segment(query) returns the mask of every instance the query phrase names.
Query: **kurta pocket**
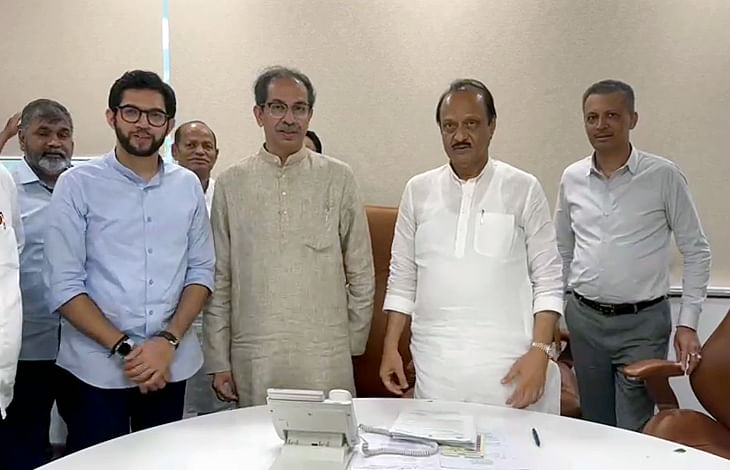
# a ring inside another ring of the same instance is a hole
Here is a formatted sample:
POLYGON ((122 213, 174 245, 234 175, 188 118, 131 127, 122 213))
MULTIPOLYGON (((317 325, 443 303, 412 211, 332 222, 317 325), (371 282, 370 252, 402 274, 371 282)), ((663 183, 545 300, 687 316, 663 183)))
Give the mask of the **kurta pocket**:
POLYGON ((333 223, 326 214, 325 217, 315 217, 312 221, 313 226, 309 227, 304 238, 304 244, 310 248, 318 251, 325 250, 333 245, 337 235, 337 231, 333 223))
POLYGON ((514 216, 510 214, 487 212, 483 211, 477 212, 477 220, 475 225, 474 242, 474 250, 481 255, 495 257, 508 255, 511 250, 514 233, 514 216))

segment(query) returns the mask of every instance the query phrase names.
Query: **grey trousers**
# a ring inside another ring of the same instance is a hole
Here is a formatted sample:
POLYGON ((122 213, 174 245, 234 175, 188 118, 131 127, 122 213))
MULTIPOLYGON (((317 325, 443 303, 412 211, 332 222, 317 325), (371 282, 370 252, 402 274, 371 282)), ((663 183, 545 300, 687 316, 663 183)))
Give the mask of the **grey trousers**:
MULTIPOLYGON (((221 411, 235 409, 235 403, 225 402, 218 400, 212 386, 212 377, 205 373, 205 365, 193 376, 187 380, 184 408, 184 417, 191 417, 221 411)), ((191 327, 195 332, 202 346, 202 325, 200 321, 195 321, 191 327)))
POLYGON ((654 413, 654 403, 642 382, 627 379, 618 369, 622 366, 640 360, 653 358, 666 359, 671 330, 671 315, 669 303, 666 299, 635 314, 607 316, 589 307, 570 295, 566 307, 565 318, 570 334, 570 343, 579 390, 581 408, 584 419, 639 432, 654 413))

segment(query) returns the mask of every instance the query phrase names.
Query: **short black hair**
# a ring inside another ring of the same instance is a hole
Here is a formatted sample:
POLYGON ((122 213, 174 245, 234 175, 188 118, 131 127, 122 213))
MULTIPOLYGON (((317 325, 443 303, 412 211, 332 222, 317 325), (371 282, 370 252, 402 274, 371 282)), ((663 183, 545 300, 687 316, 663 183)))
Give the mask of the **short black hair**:
POLYGON ((323 150, 323 147, 321 141, 315 132, 311 130, 307 130, 306 134, 305 134, 313 143, 317 152, 321 154, 323 150))
POLYGON ((595 94, 603 94, 622 93, 629 110, 633 113, 635 110, 635 96, 634 91, 631 86, 624 82, 612 79, 606 79, 593 84, 587 88, 582 97, 582 105, 585 106, 585 103, 589 96, 595 94))
POLYGON ((206 127, 211 133, 214 141, 214 145, 217 149, 217 138, 213 130, 204 122, 200 120, 192 120, 184 123, 178 126, 174 133, 174 142, 176 143, 181 140, 182 136, 182 132, 184 129, 186 127, 193 124, 198 124, 206 127))
POLYGON ((26 132, 32 122, 36 119, 40 119, 52 122, 61 121, 65 121, 73 132, 73 121, 68 109, 59 102, 49 99, 41 98, 32 101, 25 106, 21 113, 20 129, 26 132))
POLYGON ((121 102, 124 91, 131 89, 144 89, 158 91, 163 97, 165 105, 165 112, 170 119, 174 118, 176 113, 176 99, 174 91, 171 86, 163 81, 156 73, 150 71, 136 70, 125 72, 120 78, 115 81, 110 90, 109 94, 108 103, 109 109, 116 111, 121 102))
POLYGON ((472 90, 482 95, 485 105, 486 113, 489 125, 497 116, 493 96, 484 83, 475 79, 457 79, 450 84, 446 91, 443 92, 438 102, 436 109, 436 121, 439 125, 441 124, 440 109, 446 97, 455 92, 472 90))
POLYGON ((310 80, 305 74, 295 69, 281 66, 275 66, 265 69, 257 78, 254 85, 255 102, 257 106, 262 107, 266 104, 269 84, 275 79, 284 78, 288 78, 300 82, 306 87, 308 96, 308 104, 310 108, 314 107, 316 97, 316 93, 310 80))

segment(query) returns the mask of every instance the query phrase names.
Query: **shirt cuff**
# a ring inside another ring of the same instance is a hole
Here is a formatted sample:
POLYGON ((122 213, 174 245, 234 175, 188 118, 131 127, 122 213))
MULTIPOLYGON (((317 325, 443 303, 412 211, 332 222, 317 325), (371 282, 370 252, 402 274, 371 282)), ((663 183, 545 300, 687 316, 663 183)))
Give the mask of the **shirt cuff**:
POLYGON ((214 280, 213 275, 208 274, 208 272, 197 272, 192 271, 188 272, 184 284, 184 288, 190 285, 197 284, 205 287, 212 293, 214 289, 214 280))
POLYGON ((393 311, 407 315, 411 315, 415 309, 415 302, 407 298, 396 295, 390 293, 386 293, 383 306, 383 311, 393 311))
POLYGON ((60 308, 74 298, 80 295, 84 294, 89 295, 84 287, 68 286, 69 287, 62 288, 55 290, 52 294, 50 310, 51 312, 60 311, 60 308))
POLYGON ((564 310, 564 299, 562 295, 544 294, 535 297, 533 301, 533 314, 543 311, 552 311, 562 315, 564 310))
POLYGON ((677 326, 683 326, 688 327, 696 331, 698 324, 700 312, 700 308, 690 305, 683 304, 681 307, 680 312, 677 323, 677 326))

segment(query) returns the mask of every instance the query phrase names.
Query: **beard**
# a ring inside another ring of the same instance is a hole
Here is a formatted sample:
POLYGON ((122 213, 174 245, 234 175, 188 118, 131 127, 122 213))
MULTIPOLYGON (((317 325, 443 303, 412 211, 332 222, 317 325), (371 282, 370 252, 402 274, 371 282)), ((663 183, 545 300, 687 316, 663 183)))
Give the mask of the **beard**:
POLYGON ((115 126, 115 132, 118 140, 124 150, 131 155, 139 157, 148 157, 157 153, 159 149, 163 144, 165 139, 165 136, 158 138, 151 134, 150 135, 152 138, 150 144, 147 148, 134 146, 131 142, 131 131, 129 135, 124 135, 121 129, 117 126, 115 126))
POLYGON ((34 162, 34 166, 44 174, 50 176, 54 177, 59 175, 71 166, 71 159, 62 153, 47 152, 42 154, 37 158, 26 155, 27 161, 34 162))

